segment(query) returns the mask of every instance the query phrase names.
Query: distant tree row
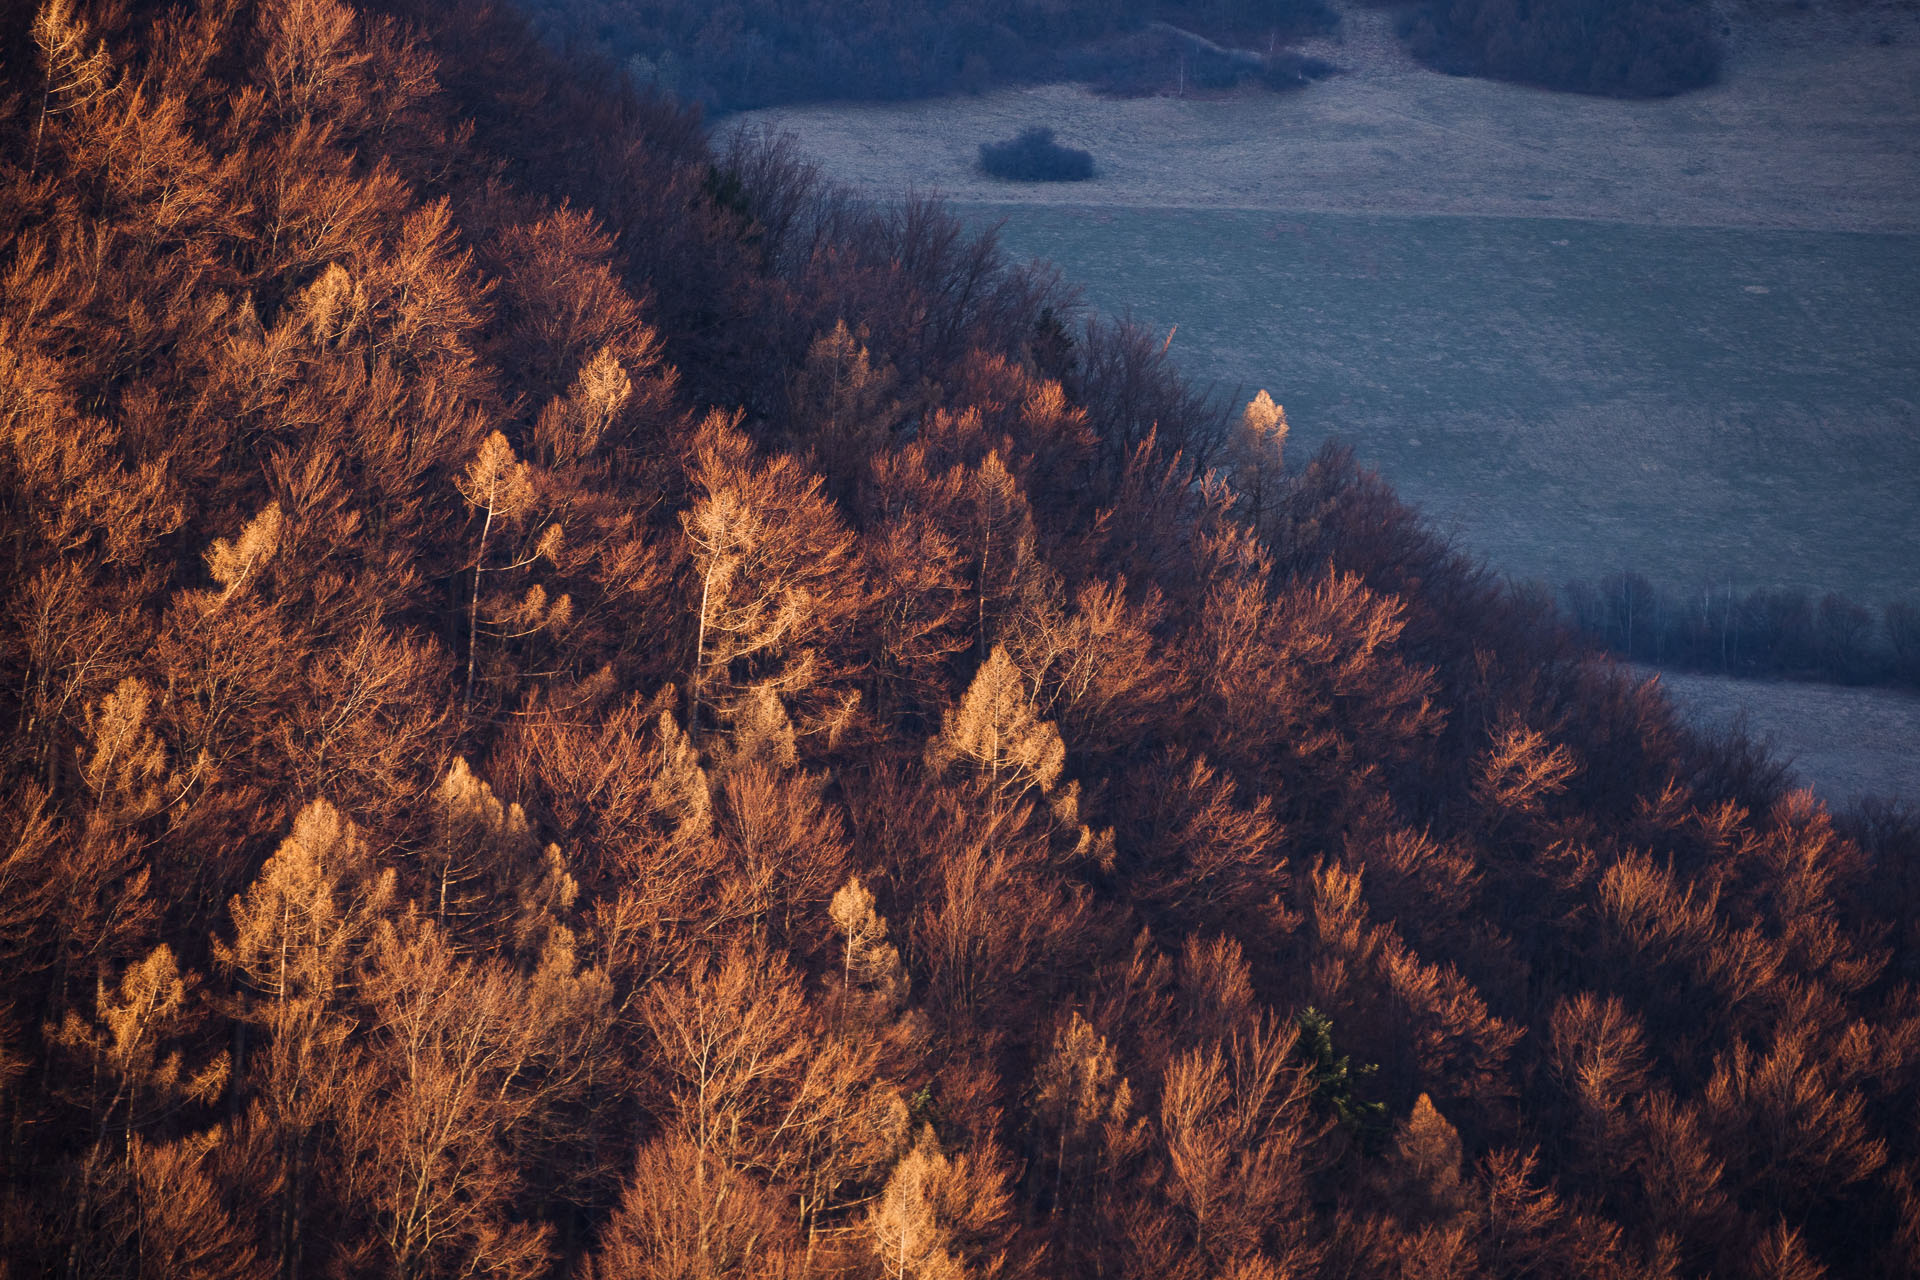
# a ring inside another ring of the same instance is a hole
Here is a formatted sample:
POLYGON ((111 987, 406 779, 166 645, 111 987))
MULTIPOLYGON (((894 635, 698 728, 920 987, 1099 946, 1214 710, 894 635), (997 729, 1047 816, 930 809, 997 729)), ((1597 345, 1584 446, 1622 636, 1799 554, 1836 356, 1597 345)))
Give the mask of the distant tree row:
MULTIPOLYGON (((613 59, 638 84, 712 111, 735 111, 808 100, 918 98, 1009 83, 1071 78, 1124 94, 1226 88, 1252 82, 1285 91, 1325 75, 1325 66, 1286 54, 1286 42, 1334 30, 1339 16, 1322 0, 897 0, 882 5, 850 0, 723 0, 526 0, 538 26, 557 47, 613 59), (1210 38, 1235 50, 1233 57, 1171 38, 1157 23, 1210 38)), ((1632 97, 1665 96, 1709 84, 1718 77, 1723 50, 1708 0, 1429 0, 1402 19, 1402 33, 1417 57, 1440 70, 1588 93, 1632 97)))
POLYGON ((1715 82, 1723 59, 1713 8, 1707 0, 1430 0, 1403 19, 1403 33, 1417 58, 1450 74, 1481 76, 1577 92, 1624 97, 1664 97, 1715 82))
POLYGON ((1850 684, 1895 683, 1920 686, 1920 610, 1907 603, 1891 603, 1878 613, 1836 592, 1819 597, 1800 589, 1764 588, 1742 593, 1727 585, 1684 594, 1664 590, 1637 573, 1620 573, 1592 583, 1569 583, 1562 594, 1575 625, 1610 650, 1631 660, 1684 669, 1757 676, 1785 676, 1850 684))
POLYGON ((1272 50, 1279 42, 1331 26, 1334 16, 1321 0, 891 0, 884 4, 823 0, 802 4, 774 0, 536 0, 528 6, 551 39, 565 47, 590 49, 619 61, 636 81, 711 110, 732 111, 805 100, 915 98, 1068 75, 1070 53, 1109 37, 1135 33, 1157 18, 1272 50))

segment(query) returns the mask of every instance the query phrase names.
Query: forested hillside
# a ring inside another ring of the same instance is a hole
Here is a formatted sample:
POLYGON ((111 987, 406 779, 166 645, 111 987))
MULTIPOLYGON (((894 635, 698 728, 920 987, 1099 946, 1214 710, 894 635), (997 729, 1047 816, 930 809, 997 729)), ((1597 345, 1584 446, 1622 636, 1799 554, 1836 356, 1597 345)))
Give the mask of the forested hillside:
POLYGON ((1270 399, 1223 407, 1177 379, 1157 338, 1083 322, 1068 290, 922 203, 874 213, 840 198, 770 144, 711 155, 694 120, 546 56, 511 11, 469 3, 211 0, 174 6, 5 0, 0 17, 0 717, 0 1275, 188 1277, 1294 1277, 1909 1276, 1920 1269, 1920 1045, 1913 826, 1888 812, 1840 828, 1745 744, 1690 739, 1658 693, 1582 647, 1538 599, 1463 561, 1343 453, 1285 460, 1286 417, 1270 399))

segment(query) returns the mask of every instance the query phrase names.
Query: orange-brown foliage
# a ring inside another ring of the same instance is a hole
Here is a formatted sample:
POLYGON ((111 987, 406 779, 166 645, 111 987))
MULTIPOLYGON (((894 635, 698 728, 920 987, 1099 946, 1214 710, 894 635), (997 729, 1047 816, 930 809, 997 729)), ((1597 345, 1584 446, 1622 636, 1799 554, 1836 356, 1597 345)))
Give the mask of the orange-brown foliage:
POLYGON ((1156 338, 1082 318, 1047 268, 1017 268, 929 200, 864 210, 764 137, 710 152, 697 119, 544 52, 508 7, 391 0, 248 0, 155 6, 40 0, 0 21, 0 828, 0 1255, 17 1275, 1147 1276, 1152 1277, 1908 1275, 1920 1257, 1920 1008, 1911 986, 1913 824, 1893 810, 1836 821, 1743 746, 1689 740, 1657 690, 1580 651, 1539 601, 1458 558, 1382 485, 1335 450, 1285 470, 1276 409, 1241 422, 1176 376, 1156 338))

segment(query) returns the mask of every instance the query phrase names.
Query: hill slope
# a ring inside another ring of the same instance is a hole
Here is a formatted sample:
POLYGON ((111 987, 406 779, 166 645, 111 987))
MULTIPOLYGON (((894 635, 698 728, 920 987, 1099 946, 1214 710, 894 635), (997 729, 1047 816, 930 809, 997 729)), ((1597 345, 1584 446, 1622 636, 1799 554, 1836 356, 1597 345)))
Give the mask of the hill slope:
POLYGON ((924 205, 864 213, 767 148, 710 156, 693 122, 546 60, 509 15, 463 4, 352 10, 331 0, 173 8, 9 7, 0 104, 0 528, 7 540, 0 639, 0 955, 6 966, 0 1252, 16 1275, 1309 1275, 1900 1274, 1914 1267, 1916 1067, 1906 830, 1891 818, 1849 839, 1740 746, 1688 740, 1661 701, 1441 546, 1379 483, 1333 452, 1288 472, 1270 404, 1229 415, 1177 381, 1141 334, 1080 325, 1068 294, 924 205))

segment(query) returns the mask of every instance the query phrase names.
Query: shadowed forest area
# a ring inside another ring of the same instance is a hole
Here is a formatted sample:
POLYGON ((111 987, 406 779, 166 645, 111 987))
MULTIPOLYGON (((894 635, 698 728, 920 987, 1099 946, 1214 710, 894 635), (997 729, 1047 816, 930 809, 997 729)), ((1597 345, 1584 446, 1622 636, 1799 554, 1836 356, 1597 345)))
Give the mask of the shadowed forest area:
POLYGON ((1564 90, 1633 98, 1665 96, 1710 84, 1719 76, 1723 54, 1714 7, 1705 0, 1431 0, 1404 18, 1403 31, 1416 58, 1450 74, 1477 75, 1564 90))
MULTIPOLYGON (((1341 16, 1324 0, 888 0, 884 3, 760 0, 526 0, 538 28, 557 48, 593 50, 620 63, 635 82, 713 111, 738 111, 806 101, 908 99, 982 90, 1002 84, 1068 79, 1093 83, 1106 92, 1144 93, 1231 88, 1251 79, 1281 90, 1300 87, 1328 70, 1287 56, 1284 43, 1337 29, 1341 16)), ((1440 70, 1615 97, 1666 96, 1711 83, 1719 74, 1722 51, 1711 6, 1700 0, 1436 0, 1403 13, 1401 31, 1414 55, 1440 70)))
POLYGON ((916 98, 1061 77, 1113 77, 1131 84, 1149 76, 1147 64, 1162 77, 1188 52, 1146 31, 1150 22, 1175 23, 1275 51, 1280 41, 1332 28, 1337 18, 1322 0, 888 0, 870 3, 823 0, 800 5, 777 0, 532 0, 526 7, 550 41, 563 48, 587 48, 617 61, 635 82, 713 111, 746 110, 797 101, 916 98))
POLYGON ((751 136, 715 154, 691 115, 543 52, 521 17, 480 3, 213 0, 169 6, 5 1, 0 18, 0 717, 0 1275, 86 1277, 1365 1277, 1900 1277, 1920 1268, 1920 1005, 1914 985, 1920 826, 1893 809, 1833 819, 1744 740, 1690 736, 1662 697, 1440 538, 1338 448, 1289 460, 1277 405, 1219 405, 1174 375, 1158 337, 1085 318, 1069 289, 923 201, 874 209, 751 136))

